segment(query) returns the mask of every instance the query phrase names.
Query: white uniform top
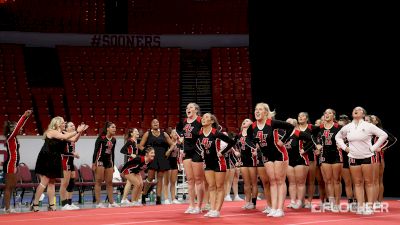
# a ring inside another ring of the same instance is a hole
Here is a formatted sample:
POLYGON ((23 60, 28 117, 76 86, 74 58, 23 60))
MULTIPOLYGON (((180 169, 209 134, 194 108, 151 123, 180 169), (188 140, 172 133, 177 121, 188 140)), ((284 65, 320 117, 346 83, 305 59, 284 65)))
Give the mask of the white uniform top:
POLYGON ((377 127, 371 123, 366 122, 361 119, 357 125, 354 121, 345 126, 339 131, 335 137, 338 146, 344 150, 347 146, 344 142, 344 138, 347 138, 349 145, 350 150, 348 154, 349 157, 357 159, 362 159, 367 158, 373 156, 375 151, 384 143, 388 136, 383 130, 377 127), (379 138, 373 146, 371 140, 373 135, 377 136, 379 138))

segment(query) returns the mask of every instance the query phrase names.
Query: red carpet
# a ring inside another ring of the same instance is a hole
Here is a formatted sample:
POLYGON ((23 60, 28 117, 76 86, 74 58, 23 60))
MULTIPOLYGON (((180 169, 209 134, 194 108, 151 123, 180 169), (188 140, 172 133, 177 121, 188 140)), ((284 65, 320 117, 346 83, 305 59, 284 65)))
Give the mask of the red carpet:
POLYGON ((308 224, 322 224, 327 225, 343 223, 351 223, 351 225, 373 225, 380 224, 385 225, 394 224, 398 224, 400 220, 400 201, 394 200, 389 200, 389 212, 380 212, 370 216, 357 215, 353 213, 334 213, 330 212, 322 213, 311 213, 309 209, 293 210, 289 209, 285 209, 285 216, 281 218, 270 218, 261 213, 264 206, 264 201, 259 201, 259 205, 257 210, 241 210, 242 202, 226 202, 223 207, 220 218, 205 218, 203 214, 197 215, 192 215, 184 214, 183 211, 187 208, 187 204, 177 205, 167 205, 123 208, 99 209, 85 209, 74 211, 65 211, 29 213, 7 214, 0 215, 0 225, 4 224, 11 225, 29 225, 33 224, 48 225, 79 224, 86 225, 118 225, 141 224, 160 224, 164 225, 181 224, 189 225, 196 224, 279 224, 299 225, 308 224))

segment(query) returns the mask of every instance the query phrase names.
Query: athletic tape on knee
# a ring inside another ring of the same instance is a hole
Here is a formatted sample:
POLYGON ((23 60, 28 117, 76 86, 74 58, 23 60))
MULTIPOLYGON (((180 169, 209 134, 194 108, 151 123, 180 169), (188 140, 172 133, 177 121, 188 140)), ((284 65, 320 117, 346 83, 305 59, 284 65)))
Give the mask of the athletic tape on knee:
POLYGON ((75 179, 71 178, 69 181, 69 183, 66 189, 68 193, 69 192, 73 192, 74 191, 75 183, 75 179))

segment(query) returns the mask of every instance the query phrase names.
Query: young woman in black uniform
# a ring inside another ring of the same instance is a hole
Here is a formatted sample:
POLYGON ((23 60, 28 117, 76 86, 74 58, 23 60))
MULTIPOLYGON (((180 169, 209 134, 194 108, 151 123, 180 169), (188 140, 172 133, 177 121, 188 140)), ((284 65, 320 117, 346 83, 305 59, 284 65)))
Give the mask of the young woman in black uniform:
POLYGON ((95 147, 93 157, 93 163, 92 168, 95 173, 95 186, 96 208, 106 208, 106 206, 101 203, 101 194, 100 196, 102 182, 105 181, 108 199, 109 203, 107 207, 119 207, 119 205, 114 202, 113 193, 113 186, 112 181, 114 169, 114 165, 115 151, 116 140, 114 136, 116 132, 116 127, 114 123, 107 121, 101 133, 97 139, 95 143, 95 147))
POLYGON ((132 159, 131 159, 125 163, 120 172, 133 187, 132 194, 132 206, 141 206, 140 202, 135 200, 139 199, 143 185, 143 181, 140 172, 145 171, 148 167, 149 163, 151 163, 154 159, 155 155, 155 151, 153 147, 146 147, 148 148, 144 149, 145 154, 144 156, 136 154, 132 154, 132 159))
MULTIPOLYGON (((342 151, 343 157, 343 167, 341 176, 345 184, 345 188, 346 196, 348 200, 348 203, 353 203, 354 201, 353 189, 353 185, 350 172, 349 165, 348 154, 346 151, 342 151)), ((343 127, 343 126, 347 125, 350 121, 347 115, 340 115, 339 117, 338 124, 343 127)))
POLYGON ((258 196, 257 173, 257 149, 252 147, 248 145, 246 140, 247 138, 247 130, 249 126, 253 123, 250 119, 245 119, 242 123, 241 127, 241 131, 239 135, 239 139, 237 143, 237 147, 239 150, 242 164, 240 168, 242 175, 244 184, 245 202, 244 206, 241 207, 244 209, 255 209, 257 196, 258 196))
POLYGON ((205 113, 202 118, 202 127, 199 132, 199 137, 196 143, 198 153, 204 158, 205 166, 205 174, 208 185, 209 196, 211 205, 211 210, 204 216, 213 217, 219 217, 225 194, 224 185, 225 176, 227 168, 227 163, 225 159, 224 154, 233 147, 236 142, 217 130, 218 122, 215 116, 209 113, 205 113), (220 149, 220 141, 224 141, 228 144, 225 149, 220 149))
MULTIPOLYGON (((137 140, 139 137, 139 131, 135 128, 129 128, 125 136, 126 141, 123 147, 121 148, 120 153, 124 154, 127 158, 127 162, 131 161, 139 155, 139 152, 137 140)), ((127 199, 128 194, 132 187, 132 184, 128 179, 126 183, 121 201, 121 205, 125 205, 127 206, 131 205, 134 206, 138 206, 142 203, 138 201, 140 200, 134 197, 138 197, 134 193, 134 191, 132 191, 131 202, 127 199)), ((136 190, 137 187, 133 187, 136 190)))
POLYGON ((342 151, 336 144, 335 137, 341 128, 341 127, 335 120, 336 112, 332 109, 326 109, 324 113, 324 123, 320 125, 319 138, 320 142, 318 146, 322 149, 319 157, 321 164, 321 170, 322 174, 325 184, 327 197, 328 197, 331 208, 333 212, 338 212, 339 208, 338 204, 340 203, 341 187, 341 173, 343 166, 343 160, 342 151))
MULTIPOLYGON (((306 190, 305 185, 308 172, 309 163, 307 151, 305 151, 306 141, 311 141, 311 136, 309 133, 301 131, 300 130, 296 119, 288 118, 287 122, 291 124, 295 127, 295 130, 288 140, 285 144, 285 146, 289 153, 289 164, 287 172, 287 176, 289 183, 289 193, 291 201, 287 207, 289 208, 298 209, 302 207, 305 194, 306 190)), ((313 148, 312 144, 309 148, 313 148)))
MULTIPOLYGON (((381 147, 381 151, 377 152, 376 153, 376 162, 378 162, 379 167, 374 172, 374 176, 375 196, 375 200, 374 207, 376 208, 380 208, 381 203, 383 199, 384 186, 383 185, 383 176, 385 165, 384 154, 386 150, 392 146, 397 142, 397 138, 395 137, 390 133, 386 130, 383 129, 382 123, 380 119, 376 116, 374 115, 370 115, 371 121, 371 123, 375 125, 379 128, 383 130, 387 133, 388 137, 387 139, 381 147)), ((377 142, 377 138, 373 138, 373 143, 377 142)))
MULTIPOLYGON (((75 173, 74 158, 79 158, 79 154, 75 152, 75 143, 79 140, 80 132, 67 143, 67 147, 66 152, 62 153, 62 161, 63 173, 64 177, 61 181, 60 190, 60 195, 62 210, 75 210, 80 208, 72 203, 72 193, 74 189, 75 182, 75 178, 76 174, 75 173)), ((75 132, 76 129, 74 124, 71 122, 67 122, 65 132, 68 133, 75 132)))
POLYGON ((317 141, 318 137, 319 127, 322 123, 317 123, 317 119, 315 126, 309 123, 309 116, 307 112, 300 112, 298 115, 298 120, 299 130, 307 133, 311 135, 312 141, 307 142, 305 143, 307 151, 309 162, 309 168, 307 176, 307 191, 308 197, 307 201, 308 202, 304 201, 304 208, 311 208, 312 201, 315 191, 315 180, 317 180, 319 193, 321 202, 324 202, 325 196, 325 184, 322 177, 320 167, 318 161, 318 155, 320 154, 320 150, 316 148, 317 141), (315 147, 310 149, 313 145, 315 147))
POLYGON ((196 150, 196 143, 201 126, 202 127, 200 114, 200 107, 195 103, 189 103, 186 108, 186 112, 187 118, 186 118, 178 124, 177 129, 178 134, 182 137, 184 137, 183 146, 184 155, 183 162, 185 172, 188 185, 189 205, 185 212, 191 214, 198 214, 201 212, 201 208, 203 201, 205 189, 204 184, 205 180, 204 176, 204 161, 202 157, 198 153, 196 150), (195 203, 195 199, 197 199, 197 203, 195 203))
POLYGON ((7 158, 3 165, 3 172, 5 175, 5 191, 4 195, 5 211, 7 213, 12 213, 16 211, 10 208, 11 192, 12 194, 14 190, 17 182, 17 167, 19 163, 20 158, 19 151, 19 144, 17 136, 28 119, 32 112, 31 110, 27 110, 18 121, 17 123, 9 121, 6 121, 4 132, 4 136, 6 137, 6 148, 8 157, 7 158))
POLYGON ((275 112, 270 110, 268 104, 264 103, 257 103, 255 110, 255 117, 257 121, 252 124, 247 131, 247 134, 254 144, 258 144, 265 158, 266 162, 264 163, 269 179, 271 191, 271 195, 272 211, 266 216, 280 217, 284 216, 283 206, 287 190, 285 181, 288 162, 288 153, 283 143, 287 141, 294 128, 293 125, 286 122, 273 119, 275 112), (279 138, 278 129, 283 130, 285 134, 280 140, 279 138))
POLYGON ((164 204, 180 204, 180 203, 176 198, 176 184, 178 173, 178 159, 180 156, 180 151, 182 147, 182 142, 181 144, 179 140, 179 136, 177 133, 175 129, 173 129, 170 134, 172 142, 173 142, 175 147, 170 149, 166 152, 166 155, 168 159, 170 167, 170 170, 164 173, 164 204), (169 200, 169 192, 171 195, 171 200, 169 200))

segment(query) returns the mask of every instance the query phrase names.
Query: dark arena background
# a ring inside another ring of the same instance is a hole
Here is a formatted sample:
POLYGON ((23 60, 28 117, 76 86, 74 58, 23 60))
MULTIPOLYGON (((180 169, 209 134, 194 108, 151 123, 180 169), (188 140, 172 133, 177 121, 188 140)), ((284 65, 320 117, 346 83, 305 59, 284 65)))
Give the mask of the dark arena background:
MULTIPOLYGON (((276 119, 297 118, 298 112, 308 112, 312 123, 323 115, 325 108, 336 109, 336 116, 345 114, 350 117, 354 107, 363 106, 369 114, 378 116, 382 121, 384 129, 399 138, 398 101, 398 68, 394 68, 397 52, 393 48, 393 28, 388 14, 371 10, 367 13, 351 10, 335 10, 325 6, 278 6, 255 0, 76 0, 65 1, 43 0, 0 0, 0 122, 9 120, 17 121, 26 109, 33 109, 33 115, 26 123, 20 136, 20 162, 29 168, 28 179, 19 172, 17 189, 11 201, 14 208, 23 213, 4 214, 4 177, 2 166, 7 154, 2 125, 0 129, 0 197, 1 203, 0 224, 53 224, 58 222, 76 224, 147 224, 154 223, 177 224, 222 224, 264 223, 279 224, 332 224, 342 221, 357 224, 396 224, 400 216, 400 195, 398 178, 400 153, 398 142, 385 152, 384 199, 390 204, 389 213, 376 213, 370 216, 360 216, 353 213, 311 213, 309 209, 285 209, 285 216, 281 218, 270 218, 261 213, 265 204, 263 196, 256 210, 242 210, 242 202, 224 202, 220 218, 206 218, 202 215, 182 214, 187 207, 185 191, 185 176, 183 172, 178 173, 177 190, 181 204, 172 206, 167 204, 113 209, 96 209, 93 204, 93 183, 85 181, 79 172, 72 200, 83 210, 48 212, 44 205, 36 215, 28 210, 38 181, 34 172, 36 159, 43 142, 43 133, 54 116, 62 116, 65 121, 84 122, 90 126, 76 144, 81 158, 74 160, 77 170, 92 164, 94 143, 106 120, 117 124, 115 166, 121 166, 126 159, 119 151, 124 143, 124 135, 129 128, 138 128, 141 134, 150 128, 151 121, 157 117, 163 130, 174 128, 186 115, 186 105, 191 102, 199 103, 203 113, 212 112, 227 132, 238 133, 244 118, 254 119, 254 108, 257 102, 264 102, 277 112, 276 119)), ((243 179, 239 177, 239 194, 243 197, 243 179)), ((115 199, 122 185, 115 184, 115 199)), ((59 205, 58 183, 56 190, 56 200, 59 205)), ((319 202, 317 189, 313 201, 319 202)), ((344 190, 341 201, 346 202, 344 190)), ((102 198, 107 193, 102 189, 102 198)))

